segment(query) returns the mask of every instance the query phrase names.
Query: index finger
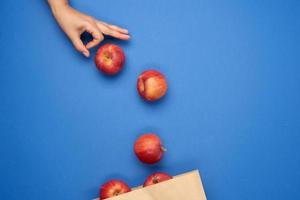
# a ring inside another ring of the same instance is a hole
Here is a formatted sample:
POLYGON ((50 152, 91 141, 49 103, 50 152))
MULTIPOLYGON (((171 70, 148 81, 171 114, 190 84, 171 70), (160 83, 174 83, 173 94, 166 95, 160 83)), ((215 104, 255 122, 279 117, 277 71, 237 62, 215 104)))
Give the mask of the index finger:
POLYGON ((105 25, 114 30, 124 34, 128 34, 130 32, 128 30, 115 25, 110 24, 100 21, 98 22, 101 23, 105 25))

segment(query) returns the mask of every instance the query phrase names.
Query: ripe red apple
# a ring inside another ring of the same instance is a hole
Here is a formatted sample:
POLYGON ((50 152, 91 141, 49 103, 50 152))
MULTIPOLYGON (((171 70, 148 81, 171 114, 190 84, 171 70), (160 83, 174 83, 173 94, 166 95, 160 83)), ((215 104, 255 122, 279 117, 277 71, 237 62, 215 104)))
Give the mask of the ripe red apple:
POLYGON ((162 173, 158 172, 160 173, 155 173, 149 176, 148 176, 143 185, 143 187, 149 186, 155 184, 171 179, 172 179, 172 176, 171 176, 166 173, 162 173))
POLYGON ((113 44, 106 44, 102 46, 98 49, 98 50, 95 57, 95 63, 98 69, 105 73, 106 74, 113 75, 117 73, 122 69, 125 62, 125 56, 122 49, 118 46, 113 44))
POLYGON ((152 164, 156 163, 162 159, 163 155, 165 150, 161 143, 161 141, 159 137, 155 134, 151 133, 147 133, 139 137, 136 141, 134 146, 134 150, 136 155, 140 161, 148 164, 152 164))
POLYGON ((100 198, 101 200, 104 199, 120 195, 121 194, 126 193, 131 191, 130 187, 124 182, 120 180, 114 179, 112 180, 111 180, 102 185, 99 192, 100 194, 100 198))
POLYGON ((137 85, 137 89, 140 96, 149 101, 154 101, 159 99, 164 96, 168 88, 167 82, 163 74, 158 71, 154 70, 147 70, 142 73, 138 78, 137 85))

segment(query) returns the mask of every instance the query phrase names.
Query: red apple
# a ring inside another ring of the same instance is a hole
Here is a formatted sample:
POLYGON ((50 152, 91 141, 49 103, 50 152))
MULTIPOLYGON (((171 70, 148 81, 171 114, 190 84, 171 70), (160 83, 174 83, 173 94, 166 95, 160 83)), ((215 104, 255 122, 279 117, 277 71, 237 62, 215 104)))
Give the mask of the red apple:
POLYGON ((149 101, 154 101, 159 99, 164 96, 168 88, 167 82, 163 74, 158 71, 154 70, 147 70, 142 73, 138 78, 137 85, 137 89, 140 96, 149 101))
POLYGON ((141 136, 137 139, 134 146, 134 150, 136 155, 140 161, 148 164, 152 164, 156 163, 162 159, 163 155, 165 150, 161 143, 161 141, 159 137, 155 134, 151 133, 149 133, 141 136))
POLYGON ((111 180, 102 185, 99 192, 100 194, 100 198, 101 200, 104 199, 120 195, 121 194, 126 193, 131 191, 130 187, 124 182, 120 180, 112 179, 114 180, 111 180))
POLYGON ((148 177, 144 183, 143 186, 144 187, 159 183, 167 180, 172 179, 172 176, 171 176, 166 173, 155 173, 149 176, 148 177))
POLYGON ((113 75, 117 73, 122 69, 125 62, 125 56, 122 49, 118 46, 113 44, 106 44, 102 46, 98 49, 98 50, 95 57, 95 63, 98 69, 105 73, 106 74, 113 75))

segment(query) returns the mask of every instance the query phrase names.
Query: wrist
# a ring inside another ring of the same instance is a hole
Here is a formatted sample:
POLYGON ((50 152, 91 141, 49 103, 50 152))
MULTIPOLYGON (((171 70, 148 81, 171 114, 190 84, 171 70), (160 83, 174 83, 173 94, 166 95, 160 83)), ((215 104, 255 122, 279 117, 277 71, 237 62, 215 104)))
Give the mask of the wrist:
POLYGON ((69 6, 68 1, 69 0, 48 0, 48 3, 51 8, 51 9, 54 15, 56 13, 61 9, 67 8, 69 6))

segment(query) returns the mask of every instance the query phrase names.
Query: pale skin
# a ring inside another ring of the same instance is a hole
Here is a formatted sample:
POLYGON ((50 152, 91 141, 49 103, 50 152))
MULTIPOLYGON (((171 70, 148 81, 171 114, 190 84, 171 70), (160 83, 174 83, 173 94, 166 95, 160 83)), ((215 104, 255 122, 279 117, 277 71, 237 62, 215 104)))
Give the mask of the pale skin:
POLYGON ((85 56, 88 57, 91 55, 89 50, 97 45, 103 40, 105 35, 111 36, 123 40, 128 40, 130 37, 128 33, 128 30, 114 25, 103 22, 76 10, 70 6, 68 0, 47 0, 50 6, 53 14, 58 23, 62 29, 66 34, 72 42, 76 50, 80 52, 85 56), (83 32, 87 32, 92 35, 93 39, 85 45, 80 38, 80 36, 83 32))

